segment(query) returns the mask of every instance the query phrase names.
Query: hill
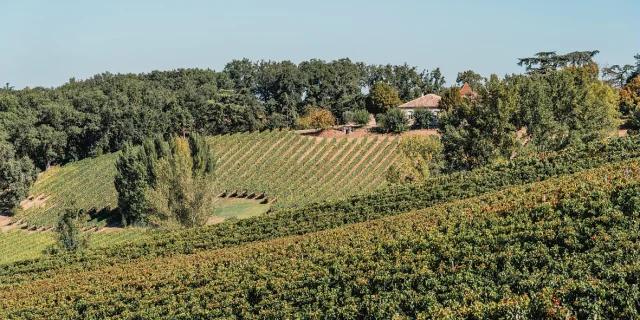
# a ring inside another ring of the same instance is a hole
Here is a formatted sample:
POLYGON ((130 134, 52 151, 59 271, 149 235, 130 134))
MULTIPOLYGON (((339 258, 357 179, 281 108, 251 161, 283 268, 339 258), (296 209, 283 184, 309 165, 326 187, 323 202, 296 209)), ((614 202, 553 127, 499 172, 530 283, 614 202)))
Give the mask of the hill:
MULTIPOLYGON (((225 195, 243 198, 259 198, 263 201, 270 202, 273 209, 292 207, 320 201, 342 198, 346 196, 366 192, 385 185, 384 174, 395 158, 394 150, 397 143, 395 138, 333 139, 319 139, 303 136, 287 131, 260 132, 215 136, 208 138, 218 160, 216 174, 221 190, 226 190, 225 195)), ((25 211, 13 217, 11 221, 26 224, 27 228, 34 230, 48 229, 53 226, 65 203, 72 203, 91 212, 88 227, 102 227, 119 220, 114 215, 117 204, 117 194, 113 182, 118 152, 71 163, 61 167, 55 167, 43 173, 31 190, 32 198, 24 202, 25 211)), ((263 209, 251 208, 251 211, 267 211, 263 209)))
MULTIPOLYGON (((633 159, 576 174, 487 193, 482 196, 440 204, 426 209, 330 230, 233 246, 165 255, 140 255, 134 259, 120 259, 110 262, 72 264, 58 269, 30 267, 23 281, 19 265, 1 270, 0 310, 6 317, 114 317, 193 318, 223 317, 262 318, 312 318, 326 316, 338 318, 477 318, 526 317, 535 318, 578 317, 629 318, 636 315, 639 273, 637 252, 639 195, 637 184, 640 172, 640 161, 633 159)), ((264 220, 272 219, 267 214, 253 219, 264 220)))

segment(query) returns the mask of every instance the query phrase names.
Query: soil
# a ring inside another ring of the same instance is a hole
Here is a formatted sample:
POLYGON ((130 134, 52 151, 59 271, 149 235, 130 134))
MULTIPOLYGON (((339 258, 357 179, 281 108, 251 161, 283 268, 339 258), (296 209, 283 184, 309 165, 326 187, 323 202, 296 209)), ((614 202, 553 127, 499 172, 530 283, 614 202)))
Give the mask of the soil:
POLYGON ((45 196, 44 194, 41 194, 36 197, 32 195, 27 198, 20 203, 24 210, 28 210, 32 207, 44 207, 45 203, 49 198, 49 196, 45 196))
POLYGON ((210 217, 207 221, 207 225, 222 223, 225 219, 225 217, 210 217))
POLYGON ((342 127, 333 128, 320 131, 314 130, 300 130, 295 132, 305 136, 314 137, 319 140, 329 138, 342 138, 355 139, 367 137, 373 137, 377 136, 381 137, 392 136, 390 137, 407 136, 419 136, 438 135, 437 130, 432 129, 410 130, 399 135, 397 134, 388 134, 378 133, 371 131, 371 127, 366 127, 356 128, 349 134, 345 134, 342 127))
POLYGON ((1 215, 0 216, 0 230, 3 232, 5 232, 10 229, 14 227, 14 226, 11 225, 11 219, 9 216, 1 215))

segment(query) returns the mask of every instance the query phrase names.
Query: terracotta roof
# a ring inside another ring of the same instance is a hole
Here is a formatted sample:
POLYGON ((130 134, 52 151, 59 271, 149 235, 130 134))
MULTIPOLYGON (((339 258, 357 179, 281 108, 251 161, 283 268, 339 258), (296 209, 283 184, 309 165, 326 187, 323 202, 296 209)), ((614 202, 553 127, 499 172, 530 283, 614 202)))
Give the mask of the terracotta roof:
POLYGON ((477 96, 477 93, 471 89, 469 85, 465 82, 461 89, 460 90, 461 95, 463 96, 468 95, 477 96))
POLYGON ((398 107, 401 108, 408 108, 425 107, 429 107, 433 108, 437 107, 439 102, 441 99, 441 97, 435 94, 428 94, 421 97, 403 104, 398 107))

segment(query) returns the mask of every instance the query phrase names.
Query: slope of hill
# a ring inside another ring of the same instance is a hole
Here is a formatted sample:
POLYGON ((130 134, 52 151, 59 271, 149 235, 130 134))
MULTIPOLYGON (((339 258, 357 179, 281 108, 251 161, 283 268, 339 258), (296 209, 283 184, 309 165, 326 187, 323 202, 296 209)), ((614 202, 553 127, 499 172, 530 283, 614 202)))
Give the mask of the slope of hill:
POLYGON ((634 159, 575 174, 486 194, 478 197, 442 204, 423 210, 320 232, 195 253, 122 259, 114 263, 90 263, 41 272, 32 268, 27 281, 16 281, 8 267, 0 278, 0 315, 7 317, 68 318, 80 317, 227 318, 403 318, 629 318, 636 317, 640 301, 638 251, 640 196, 636 184, 640 176, 640 161, 634 159))
MULTIPOLYGON (((615 163, 622 170, 618 173, 629 177, 633 175, 632 167, 638 162, 634 159, 620 162, 621 159, 638 157, 636 150, 639 146, 634 139, 625 138, 602 146, 598 149, 577 150, 552 155, 539 159, 532 159, 516 162, 517 166, 501 166, 470 172, 441 177, 422 185, 412 185, 404 187, 379 190, 373 193, 356 196, 341 200, 304 206, 297 208, 278 211, 246 220, 171 233, 162 232, 140 243, 118 248, 112 248, 83 254, 81 261, 95 260, 110 264, 120 260, 129 261, 133 258, 170 255, 178 253, 190 253, 206 250, 232 247, 252 242, 308 233, 340 227, 344 225, 395 215, 413 209, 423 208, 480 195, 512 186, 526 184, 596 167, 604 166, 603 171, 615 163)), ((12 279, 3 281, 19 281, 23 276, 32 277, 28 273, 33 269, 46 270, 65 266, 44 259, 33 263, 24 261, 19 267, 10 267, 0 274, 10 274, 12 279)), ((67 263, 75 264, 74 259, 66 259, 67 263)), ((604 179, 612 178, 606 173, 602 173, 604 179)))
MULTIPOLYGON (((50 232, 26 232, 22 230, 9 230, 5 232, 0 231, 0 251, 3 253, 0 256, 0 265, 16 261, 40 258, 44 249, 48 246, 54 244, 54 235, 50 232)), ((106 248, 134 241, 146 237, 148 234, 147 230, 136 228, 128 228, 128 229, 104 231, 97 232, 93 231, 88 231, 89 241, 89 248, 100 251, 106 248)))
MULTIPOLYGON (((368 191, 386 184, 384 174, 396 157, 394 151, 398 140, 391 138, 339 139, 319 139, 303 136, 287 131, 259 132, 210 137, 209 141, 218 160, 216 173, 221 190, 226 190, 228 195, 235 194, 242 196, 266 198, 274 209, 297 206, 320 201, 335 199, 368 191)), ((31 230, 51 228, 61 213, 65 203, 74 203, 90 212, 89 226, 102 227, 119 218, 112 216, 117 204, 117 193, 114 186, 115 162, 119 153, 115 153, 73 163, 46 171, 32 187, 32 199, 25 202, 27 209, 12 218, 12 222, 23 222, 31 230)))

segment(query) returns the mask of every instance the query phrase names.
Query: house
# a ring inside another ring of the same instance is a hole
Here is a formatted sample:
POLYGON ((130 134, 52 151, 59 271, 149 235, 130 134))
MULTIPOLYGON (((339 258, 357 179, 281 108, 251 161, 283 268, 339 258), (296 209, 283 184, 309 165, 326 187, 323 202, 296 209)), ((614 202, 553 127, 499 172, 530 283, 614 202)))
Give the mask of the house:
POLYGON ((398 106, 398 108, 405 111, 410 119, 414 118, 413 117, 414 110, 421 108, 425 108, 433 112, 437 119, 438 114, 440 111, 438 104, 441 99, 440 95, 432 94, 428 94, 421 97, 408 102, 398 106))

